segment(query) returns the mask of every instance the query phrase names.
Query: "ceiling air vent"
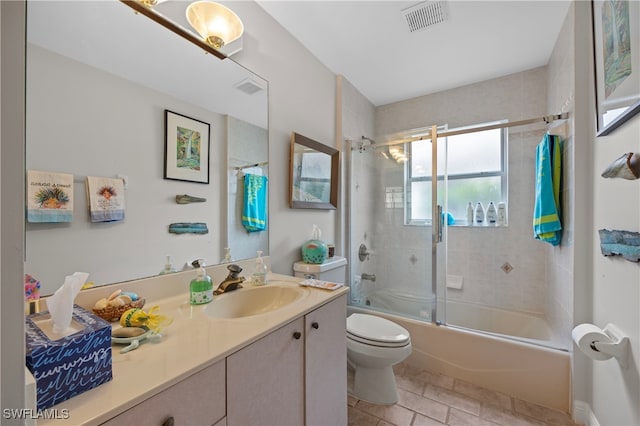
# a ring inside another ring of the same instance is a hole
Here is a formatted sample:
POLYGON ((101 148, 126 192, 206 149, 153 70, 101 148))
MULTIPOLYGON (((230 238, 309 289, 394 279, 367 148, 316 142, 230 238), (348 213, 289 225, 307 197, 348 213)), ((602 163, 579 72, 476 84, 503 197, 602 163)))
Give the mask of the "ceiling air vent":
POLYGON ((401 10, 409 28, 409 32, 417 31, 442 22, 447 19, 447 10, 445 1, 434 0, 423 2, 403 10, 401 10))
POLYGON ((264 89, 259 83, 254 80, 250 78, 247 78, 239 82, 234 85, 235 88, 250 95, 260 91, 264 89))

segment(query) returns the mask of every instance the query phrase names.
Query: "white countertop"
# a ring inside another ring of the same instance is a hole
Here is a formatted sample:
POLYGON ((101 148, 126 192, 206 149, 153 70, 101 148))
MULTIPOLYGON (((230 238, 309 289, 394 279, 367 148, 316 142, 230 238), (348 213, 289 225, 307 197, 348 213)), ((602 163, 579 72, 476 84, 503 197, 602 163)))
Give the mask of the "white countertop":
MULTIPOLYGON (((68 410, 69 418, 65 420, 38 420, 38 425, 61 424, 100 424, 204 368, 217 362, 292 320, 307 313, 347 292, 347 286, 332 291, 298 286, 302 279, 270 273, 268 286, 293 286, 303 288, 305 296, 290 304, 270 312, 236 319, 216 319, 208 317, 203 311, 207 305, 192 306, 188 302, 188 291, 173 296, 154 299, 141 295, 146 298, 145 311, 156 305, 160 307, 159 313, 173 317, 173 322, 163 333, 162 339, 156 343, 144 340, 137 349, 124 354, 119 352, 123 345, 112 344, 113 380, 50 408, 50 410, 68 410)), ((247 288, 252 284, 242 284, 247 288)), ((113 328, 120 326, 114 323, 113 328)))

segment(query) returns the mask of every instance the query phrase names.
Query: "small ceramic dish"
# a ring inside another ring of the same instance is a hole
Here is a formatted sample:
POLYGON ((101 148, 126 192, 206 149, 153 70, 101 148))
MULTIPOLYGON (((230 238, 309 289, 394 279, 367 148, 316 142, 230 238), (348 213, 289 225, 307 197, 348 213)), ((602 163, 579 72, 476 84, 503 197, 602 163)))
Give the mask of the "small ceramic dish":
POLYGON ((162 335, 145 328, 133 327, 121 327, 113 330, 112 335, 112 342, 118 344, 124 344, 129 345, 119 351, 123 354, 133 350, 139 347, 142 340, 148 339, 151 341, 158 341, 161 339, 162 335), (114 337, 113 334, 125 328, 138 329, 140 334, 130 337, 114 337))

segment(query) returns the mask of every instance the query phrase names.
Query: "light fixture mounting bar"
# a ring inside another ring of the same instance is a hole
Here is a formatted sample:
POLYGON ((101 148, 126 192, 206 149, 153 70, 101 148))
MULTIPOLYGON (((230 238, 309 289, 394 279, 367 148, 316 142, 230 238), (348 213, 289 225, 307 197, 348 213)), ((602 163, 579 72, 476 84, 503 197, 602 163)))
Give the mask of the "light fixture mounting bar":
POLYGON ((217 50, 193 34, 156 12, 152 9, 137 0, 119 0, 124 4, 130 7, 136 12, 141 14, 149 18, 173 32, 189 41, 222 60, 228 58, 225 54, 217 50))

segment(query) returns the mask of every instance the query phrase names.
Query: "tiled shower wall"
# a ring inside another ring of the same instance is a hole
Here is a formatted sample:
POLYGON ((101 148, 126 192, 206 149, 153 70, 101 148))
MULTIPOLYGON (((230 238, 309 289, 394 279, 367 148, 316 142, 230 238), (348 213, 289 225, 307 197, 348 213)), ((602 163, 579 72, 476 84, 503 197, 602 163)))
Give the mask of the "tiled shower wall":
MULTIPOLYGON (((463 275, 463 289, 447 291, 447 297, 498 307, 545 314, 547 299, 547 244, 533 239, 531 227, 535 179, 535 147, 545 133, 542 125, 510 129, 508 143, 509 167, 508 228, 451 227, 448 231, 447 269, 449 274, 463 275), (501 268, 507 262, 513 269, 507 273, 501 268)), ((450 128, 504 119, 515 121, 547 115, 547 67, 543 67, 380 107, 376 111, 376 135, 387 135, 434 124, 448 124, 450 128)), ((390 180, 377 184, 375 197, 381 215, 376 216, 376 225, 382 230, 380 234, 385 246, 389 245, 391 249, 378 263, 381 274, 394 271, 386 285, 409 287, 417 282, 414 274, 430 274, 430 228, 403 227, 401 210, 384 209, 384 192, 386 186, 402 184, 402 173, 399 167, 398 174, 388 173, 390 180), (413 249, 414 242, 420 245, 413 249)))

